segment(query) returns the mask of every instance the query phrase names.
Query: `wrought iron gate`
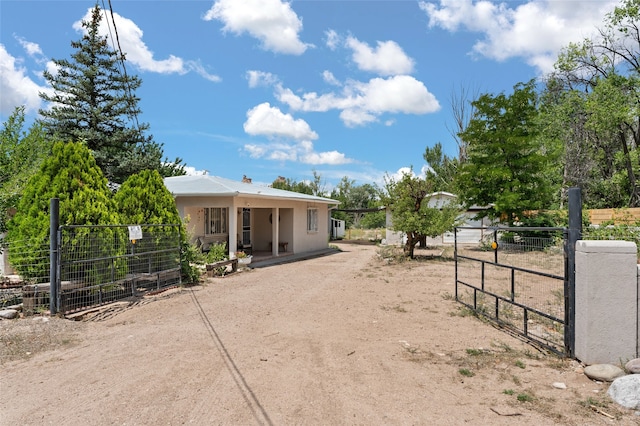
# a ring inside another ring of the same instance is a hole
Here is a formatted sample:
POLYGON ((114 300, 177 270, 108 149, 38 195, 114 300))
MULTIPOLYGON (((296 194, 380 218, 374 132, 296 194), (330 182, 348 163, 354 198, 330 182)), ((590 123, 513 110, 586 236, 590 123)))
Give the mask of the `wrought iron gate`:
POLYGON ((507 330, 560 354, 571 356, 573 341, 573 323, 571 316, 573 305, 568 263, 569 256, 567 240, 568 232, 566 228, 502 227, 457 227, 455 231, 455 299, 475 312, 495 322, 507 330))

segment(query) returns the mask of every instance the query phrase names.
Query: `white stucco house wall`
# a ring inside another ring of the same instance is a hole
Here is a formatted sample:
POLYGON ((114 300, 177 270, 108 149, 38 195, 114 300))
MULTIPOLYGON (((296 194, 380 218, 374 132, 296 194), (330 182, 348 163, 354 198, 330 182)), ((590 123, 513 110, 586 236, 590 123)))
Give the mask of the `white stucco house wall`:
POLYGON ((217 242, 227 242, 231 257, 238 250, 269 253, 275 257, 284 251, 299 254, 328 248, 330 231, 330 209, 338 205, 339 201, 326 198, 277 189, 250 183, 236 181, 209 175, 169 177, 164 179, 165 185, 174 196, 179 214, 183 219, 187 218, 187 228, 196 243, 209 244, 217 242))
MULTIPOLYGON (((478 213, 486 208, 483 207, 473 206, 461 214, 461 227, 485 227, 491 225, 491 221, 487 218, 475 219, 478 213)), ((393 245, 404 245, 406 242, 406 237, 404 233, 392 230, 392 217, 390 209, 386 208, 386 244, 393 245)), ((450 193, 441 191, 430 194, 428 205, 430 207, 441 207, 449 203, 456 201, 457 195, 450 193)), ((483 230, 477 229, 470 229, 466 230, 459 230, 457 237, 458 243, 478 243, 484 237, 483 230)), ((427 238, 427 245, 433 245, 454 244, 454 232, 448 232, 435 238, 427 238)))

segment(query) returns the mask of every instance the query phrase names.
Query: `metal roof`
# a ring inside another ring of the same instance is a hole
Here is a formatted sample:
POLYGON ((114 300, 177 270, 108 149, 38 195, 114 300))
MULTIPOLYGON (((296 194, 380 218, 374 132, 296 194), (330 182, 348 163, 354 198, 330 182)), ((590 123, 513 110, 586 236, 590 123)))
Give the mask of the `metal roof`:
POLYGON ((175 197, 182 196, 200 196, 205 197, 244 196, 256 198, 287 199, 288 200, 305 201, 330 204, 340 204, 337 200, 273 188, 251 183, 246 183, 209 175, 187 175, 164 178, 165 185, 168 189, 175 197))

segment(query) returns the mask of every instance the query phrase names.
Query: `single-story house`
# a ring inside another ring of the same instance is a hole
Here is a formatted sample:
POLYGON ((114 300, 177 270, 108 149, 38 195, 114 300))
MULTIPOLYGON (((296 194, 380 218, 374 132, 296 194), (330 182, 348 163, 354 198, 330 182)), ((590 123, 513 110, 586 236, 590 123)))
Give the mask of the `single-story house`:
POLYGON ((191 175, 164 178, 164 183, 175 199, 180 217, 187 220, 187 228, 196 244, 200 244, 205 251, 210 244, 226 242, 231 257, 238 250, 248 251, 252 254, 259 251, 272 256, 285 252, 300 254, 328 248, 330 232, 330 210, 339 204, 337 200, 277 189, 251 183, 247 178, 242 182, 209 175, 191 175))
MULTIPOLYGON (((483 218, 475 219, 479 212, 486 209, 486 207, 472 206, 461 214, 461 227, 484 227, 491 226, 492 222, 487 218, 483 218)), ((392 215, 390 209, 386 208, 386 244, 391 245, 403 245, 406 241, 406 237, 404 233, 392 230, 392 215)), ((442 191, 429 194, 428 207, 441 207, 445 205, 456 201, 457 196, 451 193, 442 191)), ((457 237, 458 243, 477 243, 483 239, 485 231, 478 229, 469 229, 465 230, 459 230, 457 237)), ((448 232, 435 238, 427 238, 427 245, 433 245, 454 244, 454 232, 448 232)))

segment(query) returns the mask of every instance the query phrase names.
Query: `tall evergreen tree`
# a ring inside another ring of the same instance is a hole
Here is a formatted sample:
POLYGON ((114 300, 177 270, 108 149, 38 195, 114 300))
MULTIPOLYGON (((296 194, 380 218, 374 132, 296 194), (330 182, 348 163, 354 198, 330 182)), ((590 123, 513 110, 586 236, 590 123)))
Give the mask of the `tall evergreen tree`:
POLYGON ((51 108, 41 109, 42 122, 47 132, 54 135, 60 140, 72 142, 83 141, 92 152, 97 164, 110 181, 121 183, 130 175, 144 169, 155 169, 165 176, 184 174, 182 159, 177 159, 172 163, 162 160, 162 145, 154 142, 152 136, 144 135, 150 126, 146 123, 138 123, 137 117, 141 111, 138 105, 139 99, 134 94, 141 84, 141 78, 126 73, 120 66, 125 60, 110 46, 106 37, 99 36, 99 28, 102 16, 100 7, 96 4, 92 11, 91 20, 82 22, 85 33, 79 41, 73 41, 71 45, 75 50, 70 59, 54 59, 57 69, 56 73, 45 71, 44 76, 54 90, 52 95, 41 93, 41 98, 51 103, 51 108))
MULTIPOLYGON (((14 217, 9 221, 7 238, 12 248, 9 253, 9 259, 23 277, 30 279, 37 279, 48 276, 48 256, 41 257, 42 245, 47 243, 49 235, 50 198, 60 199, 59 213, 61 225, 99 225, 119 223, 119 216, 116 210, 105 178, 88 149, 82 143, 66 143, 58 142, 53 145, 51 156, 45 159, 38 172, 30 178, 25 187, 14 217), (21 244, 19 250, 15 248, 17 244, 21 244)), ((87 244, 86 232, 84 236, 78 235, 66 244, 66 250, 74 250, 87 244)), ((91 268, 101 268, 100 262, 96 262, 91 268)))
POLYGON ((144 170, 128 178, 118 190, 114 196, 114 200, 120 213, 123 223, 128 224, 180 224, 181 220, 173 196, 166 187, 160 174, 154 170, 144 170))

